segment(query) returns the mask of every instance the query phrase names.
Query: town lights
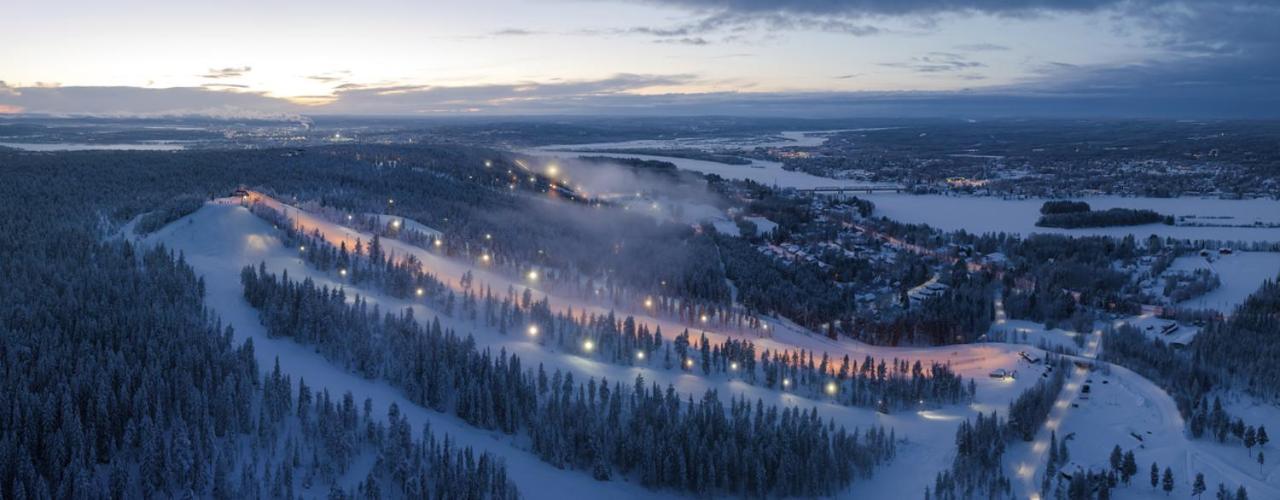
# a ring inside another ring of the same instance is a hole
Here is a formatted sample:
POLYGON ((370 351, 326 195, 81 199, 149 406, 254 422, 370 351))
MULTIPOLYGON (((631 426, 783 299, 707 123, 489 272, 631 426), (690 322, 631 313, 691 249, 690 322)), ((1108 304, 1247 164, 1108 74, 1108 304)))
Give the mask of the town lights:
POLYGON ((415 290, 416 296, 421 297, 425 294, 425 290, 420 287, 415 290))
POLYGON ((825 390, 828 395, 835 395, 838 391, 838 387, 836 383, 832 381, 826 384, 825 390))
POLYGON ((530 325, 527 330, 528 335, 531 336, 537 336, 539 333, 539 329, 537 325, 530 325))
POLYGON ((585 340, 583 343, 583 350, 587 352, 591 352, 594 348, 594 344, 592 340, 585 340))

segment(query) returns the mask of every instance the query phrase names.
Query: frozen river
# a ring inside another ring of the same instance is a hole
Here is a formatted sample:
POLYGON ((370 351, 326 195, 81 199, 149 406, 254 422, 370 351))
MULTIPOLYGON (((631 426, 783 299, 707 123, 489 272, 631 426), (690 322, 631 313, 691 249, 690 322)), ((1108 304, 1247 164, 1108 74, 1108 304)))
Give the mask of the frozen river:
MULTIPOLYGON (((1195 240, 1204 239, 1255 242, 1280 242, 1280 227, 1207 227, 1155 224, 1135 226, 1067 229, 1035 227, 1043 199, 1008 199, 989 197, 878 193, 858 195, 876 203, 876 214, 904 222, 923 223, 945 230, 964 230, 974 233, 1002 232, 1023 234, 1042 233, 1144 237, 1152 235, 1195 240)), ((652 140, 539 147, 521 152, 538 157, 567 158, 583 155, 646 159, 671 162, 681 169, 733 179, 750 180, 767 185, 803 189, 833 186, 855 187, 868 185, 861 181, 824 178, 801 172, 784 170, 779 162, 755 160, 749 165, 731 165, 708 161, 663 156, 616 153, 601 150, 641 147, 651 148, 689 146, 678 140, 652 140)), ((1178 216, 1198 216, 1203 221, 1234 225, 1245 225, 1257 222, 1280 224, 1280 200, 1261 199, 1229 200, 1214 198, 1160 198, 1097 196, 1085 198, 1094 209, 1121 208, 1150 209, 1163 214, 1178 216), (1203 219, 1206 217, 1231 217, 1227 219, 1203 219)), ((822 133, 784 132, 780 136, 791 140, 782 143, 799 146, 815 146, 826 140, 822 133)))
MULTIPOLYGON (((635 158, 671 162, 681 169, 707 174, 715 174, 727 179, 751 180, 765 185, 803 189, 837 186, 850 187, 864 186, 868 184, 862 181, 834 179, 816 176, 804 172, 784 170, 778 161, 754 160, 749 165, 732 165, 702 160, 639 154, 614 153, 601 150, 636 148, 659 148, 692 147, 694 143, 678 140, 647 140, 622 142, 569 145, 554 145, 524 150, 520 153, 547 158, 571 158, 579 156, 603 156, 619 158, 635 158)), ((818 146, 827 139, 818 132, 781 132, 782 140, 746 143, 750 146, 818 146)))

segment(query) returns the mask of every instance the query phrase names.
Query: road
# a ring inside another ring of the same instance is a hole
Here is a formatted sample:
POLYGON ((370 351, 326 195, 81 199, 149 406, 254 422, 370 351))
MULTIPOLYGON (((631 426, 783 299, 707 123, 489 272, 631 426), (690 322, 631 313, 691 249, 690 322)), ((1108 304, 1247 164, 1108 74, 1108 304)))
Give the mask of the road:
MULTIPOLYGON (((1015 464, 1015 491, 1019 497, 1040 500, 1040 481, 1049 449, 1051 433, 1057 431, 1072 408, 1071 404, 1078 396, 1091 371, 1087 368, 1073 365, 1070 373, 1044 424, 1029 447, 1019 447, 1010 455, 1007 463, 1015 464)), ((1102 330, 1096 328, 1089 337, 1084 350, 1079 357, 1091 362, 1095 359, 1099 350, 1102 330)), ((1002 306, 997 314, 1003 315, 1002 306)))

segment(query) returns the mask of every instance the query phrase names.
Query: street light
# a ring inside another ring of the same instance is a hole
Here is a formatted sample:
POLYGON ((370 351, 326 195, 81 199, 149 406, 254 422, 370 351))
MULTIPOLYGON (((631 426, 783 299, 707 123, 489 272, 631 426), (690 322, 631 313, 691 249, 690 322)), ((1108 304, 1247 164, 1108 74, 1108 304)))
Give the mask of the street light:
POLYGON ((527 279, 530 281, 537 281, 538 277, 538 274, 536 270, 532 270, 527 273, 527 279))
POLYGON ((339 272, 340 276, 344 276, 344 278, 347 274, 347 270, 345 269, 340 269, 339 272))
POLYGON ((527 330, 528 335, 536 337, 539 333, 539 329, 537 325, 530 325, 527 330))
POLYGON ((644 302, 644 307, 647 308, 652 308, 653 304, 653 300, 650 298, 646 298, 644 302))
POLYGON ((838 391, 838 387, 836 383, 832 381, 827 383, 826 388, 826 394, 834 396, 838 391))
POLYGON ((593 341, 588 339, 583 342, 583 347, 584 351, 589 352, 590 352, 594 349, 594 345, 593 341))
POLYGON ((416 296, 421 297, 425 294, 425 290, 420 287, 416 289, 416 296))
POLYGON ((644 360, 646 356, 645 352, 643 351, 638 351, 636 355, 637 359, 640 360, 644 360))

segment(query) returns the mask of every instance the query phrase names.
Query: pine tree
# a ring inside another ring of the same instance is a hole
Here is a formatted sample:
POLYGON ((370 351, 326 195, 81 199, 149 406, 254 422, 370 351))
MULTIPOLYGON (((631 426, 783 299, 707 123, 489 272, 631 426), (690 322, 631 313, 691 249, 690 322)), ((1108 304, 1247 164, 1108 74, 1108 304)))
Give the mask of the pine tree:
POLYGON ((1198 498, 1205 492, 1207 487, 1205 483, 1204 475, 1201 473, 1197 473, 1192 488, 1192 494, 1198 498))
POLYGON ((1166 492, 1167 496, 1173 490, 1175 485, 1174 478, 1170 467, 1166 467, 1163 474, 1162 485, 1162 489, 1166 492))
POLYGON ((1131 479, 1137 474, 1138 470, 1135 456, 1132 450, 1130 450, 1125 453, 1123 464, 1122 473, 1123 480, 1126 485, 1130 484, 1131 479))
POLYGON ((1153 489, 1159 487, 1160 473, 1157 463, 1153 461, 1150 470, 1150 484, 1153 489))

